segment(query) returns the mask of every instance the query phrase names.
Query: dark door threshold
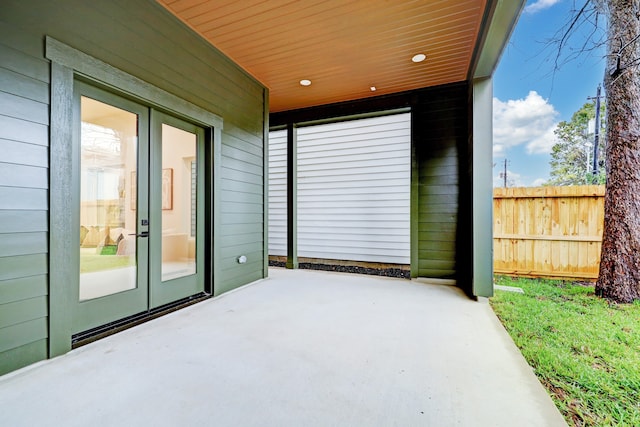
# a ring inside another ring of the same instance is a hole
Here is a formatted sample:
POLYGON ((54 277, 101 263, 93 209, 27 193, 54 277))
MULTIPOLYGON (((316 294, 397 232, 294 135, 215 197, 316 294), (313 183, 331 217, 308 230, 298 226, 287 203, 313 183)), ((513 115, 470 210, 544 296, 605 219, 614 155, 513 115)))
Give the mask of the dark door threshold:
POLYGON ((72 350, 98 340, 130 328, 189 306, 205 300, 211 298, 212 295, 203 292, 174 302, 173 302, 154 309, 143 312, 85 331, 72 335, 72 350))

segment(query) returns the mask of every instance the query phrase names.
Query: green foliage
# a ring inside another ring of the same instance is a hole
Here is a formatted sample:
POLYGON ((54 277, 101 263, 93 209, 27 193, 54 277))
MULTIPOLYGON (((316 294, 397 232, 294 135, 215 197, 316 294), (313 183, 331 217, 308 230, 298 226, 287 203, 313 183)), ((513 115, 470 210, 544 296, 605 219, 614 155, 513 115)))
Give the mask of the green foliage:
POLYGON ((541 381, 545 385, 557 406, 570 425, 583 426, 615 425, 620 426, 640 426, 640 303, 620 305, 595 297, 593 287, 559 281, 508 278, 502 277, 496 280, 501 285, 522 287, 526 294, 498 291, 491 301, 491 305, 518 347, 541 381))
MULTIPOLYGON (((599 172, 596 176, 592 172, 593 147, 594 135, 588 133, 588 121, 595 118, 595 104, 590 102, 585 104, 573 114, 571 121, 561 121, 554 132, 558 140, 552 149, 550 165, 551 169, 548 185, 576 185, 605 184, 605 176, 604 163, 605 157, 605 132, 601 122, 599 150, 599 172)), ((601 104, 601 118, 605 117, 605 106, 601 104)))

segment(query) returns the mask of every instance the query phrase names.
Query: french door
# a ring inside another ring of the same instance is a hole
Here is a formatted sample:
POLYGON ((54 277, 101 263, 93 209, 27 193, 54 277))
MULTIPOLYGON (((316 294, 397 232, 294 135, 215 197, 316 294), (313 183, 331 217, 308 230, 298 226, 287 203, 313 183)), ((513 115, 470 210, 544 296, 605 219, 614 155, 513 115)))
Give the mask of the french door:
POLYGON ((186 122, 175 117, 151 110, 151 135, 150 234, 154 243, 150 249, 150 307, 154 308, 203 291, 204 287, 203 273, 204 247, 203 238, 198 238, 198 234, 204 237, 204 203, 197 203, 204 198, 204 173, 198 173, 204 169, 204 130, 200 127, 186 122))
POLYGON ((78 251, 71 260, 77 265, 78 281, 73 317, 73 334, 78 333, 138 314, 201 292, 204 288, 204 244, 203 240, 204 218, 204 130, 197 126, 101 89, 76 81, 74 88, 74 181, 77 201, 74 220, 80 231, 78 251))

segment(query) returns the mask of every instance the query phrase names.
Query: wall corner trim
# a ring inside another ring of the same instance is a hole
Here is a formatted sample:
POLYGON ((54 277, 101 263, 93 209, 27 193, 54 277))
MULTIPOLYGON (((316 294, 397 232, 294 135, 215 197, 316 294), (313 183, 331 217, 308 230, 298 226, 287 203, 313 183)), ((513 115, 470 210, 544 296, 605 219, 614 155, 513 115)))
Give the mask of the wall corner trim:
POLYGON ((50 145, 49 192, 50 196, 49 207, 49 343, 48 354, 50 358, 63 354, 71 350, 71 306, 72 296, 64 287, 58 285, 71 282, 71 268, 58 268, 65 265, 71 253, 71 235, 73 228, 74 219, 70 213, 68 201, 73 190, 73 183, 68 171, 72 170, 73 160, 72 133, 73 110, 72 106, 73 88, 73 71, 69 68, 54 62, 51 67, 51 106, 50 145), (52 269, 52 265, 58 267, 52 269))

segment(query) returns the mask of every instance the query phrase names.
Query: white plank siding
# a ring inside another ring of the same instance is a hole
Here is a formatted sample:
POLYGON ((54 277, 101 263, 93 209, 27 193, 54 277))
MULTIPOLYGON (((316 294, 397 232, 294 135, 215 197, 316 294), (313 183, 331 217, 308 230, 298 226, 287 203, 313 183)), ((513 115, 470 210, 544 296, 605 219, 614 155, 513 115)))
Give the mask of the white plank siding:
MULTIPOLYGON (((410 113, 298 128, 298 253, 299 257, 405 264, 410 264, 410 210, 411 130, 410 113)), ((280 192, 285 188, 283 183, 276 191, 278 196, 270 195, 270 212, 272 207, 281 209, 280 192)), ((270 234, 270 238, 279 242, 281 238, 270 234)))
POLYGON ((268 209, 269 255, 282 256, 287 256, 287 185, 286 181, 287 175, 286 169, 287 153, 287 130, 273 131, 269 133, 269 165, 268 169, 269 197, 268 209))

